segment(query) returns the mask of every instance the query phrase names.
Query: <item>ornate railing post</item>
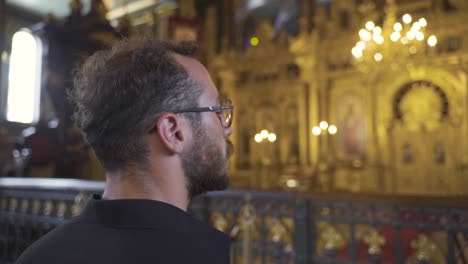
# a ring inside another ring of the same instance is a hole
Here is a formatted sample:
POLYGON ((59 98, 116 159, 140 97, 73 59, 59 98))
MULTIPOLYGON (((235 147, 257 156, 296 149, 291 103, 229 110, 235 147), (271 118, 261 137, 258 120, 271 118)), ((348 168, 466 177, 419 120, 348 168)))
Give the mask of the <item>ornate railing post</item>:
POLYGON ((401 210, 396 207, 395 206, 395 211, 398 217, 396 218, 396 222, 394 223, 395 233, 395 239, 394 243, 396 244, 394 248, 395 248, 395 260, 399 263, 403 263, 404 259, 403 255, 402 242, 402 234, 401 236, 402 228, 402 220, 400 214, 401 216, 401 210))
POLYGON ((446 228, 447 234, 447 247, 448 253, 447 255, 448 259, 448 264, 453 264, 457 263, 456 255, 455 250, 455 240, 457 239, 456 235, 456 231, 454 231, 454 218, 455 216, 453 211, 449 209, 446 209, 446 214, 448 217, 448 224, 446 228))
POLYGON ((314 228, 312 223, 309 218, 309 205, 307 200, 300 199, 302 200, 297 199, 296 202, 294 221, 294 233, 293 237, 295 261, 296 264, 304 264, 309 263, 311 259, 311 255, 314 255, 314 249, 315 251, 314 243, 309 243, 309 240, 315 241, 315 232, 311 232, 314 228))
POLYGON ((255 222, 255 209, 250 202, 251 198, 248 194, 245 199, 246 203, 241 209, 241 226, 243 241, 243 247, 242 264, 251 264, 253 259, 252 249, 253 245, 253 237, 255 225, 254 220, 255 222))

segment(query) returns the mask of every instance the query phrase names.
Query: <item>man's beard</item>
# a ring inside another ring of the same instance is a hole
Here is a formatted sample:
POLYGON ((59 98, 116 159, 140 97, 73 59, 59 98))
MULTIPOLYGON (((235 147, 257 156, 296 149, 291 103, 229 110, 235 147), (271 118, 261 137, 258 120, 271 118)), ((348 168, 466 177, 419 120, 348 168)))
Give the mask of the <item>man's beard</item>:
POLYGON ((209 139, 206 133, 198 126, 194 126, 194 135, 192 147, 182 155, 182 165, 185 173, 189 198, 210 191, 223 190, 227 188, 229 183, 229 176, 227 170, 227 160, 233 151, 232 145, 230 142, 226 142, 226 149, 223 150, 220 146, 216 145, 214 141, 209 139))

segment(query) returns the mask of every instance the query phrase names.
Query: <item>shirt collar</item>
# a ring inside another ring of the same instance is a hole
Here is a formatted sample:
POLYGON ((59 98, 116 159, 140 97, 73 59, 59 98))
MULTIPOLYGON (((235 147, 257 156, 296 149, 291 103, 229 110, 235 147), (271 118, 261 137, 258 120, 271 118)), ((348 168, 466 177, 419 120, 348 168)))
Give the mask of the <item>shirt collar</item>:
POLYGON ((154 200, 136 199, 104 200, 98 195, 94 194, 90 199, 85 209, 81 215, 81 219, 87 222, 123 228, 171 228, 181 230, 185 229, 198 222, 195 218, 191 217, 188 213, 172 205, 159 201, 154 200))

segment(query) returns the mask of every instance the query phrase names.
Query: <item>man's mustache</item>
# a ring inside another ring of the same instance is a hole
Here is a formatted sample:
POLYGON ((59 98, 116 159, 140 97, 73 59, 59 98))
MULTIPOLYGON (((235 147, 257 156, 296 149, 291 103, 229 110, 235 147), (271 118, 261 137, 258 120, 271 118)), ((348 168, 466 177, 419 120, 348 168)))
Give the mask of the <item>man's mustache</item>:
POLYGON ((234 147, 233 143, 229 140, 227 140, 226 143, 226 158, 230 158, 234 152, 234 147))

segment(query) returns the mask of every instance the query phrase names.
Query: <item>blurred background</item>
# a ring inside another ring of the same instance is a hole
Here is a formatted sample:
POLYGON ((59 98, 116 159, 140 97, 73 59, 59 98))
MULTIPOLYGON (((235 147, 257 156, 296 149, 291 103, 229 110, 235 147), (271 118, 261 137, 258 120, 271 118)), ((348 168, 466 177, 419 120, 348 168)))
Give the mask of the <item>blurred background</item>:
MULTIPOLYGON (((57 219, 61 198, 50 201, 55 207, 47 207, 54 184, 53 178, 62 178, 103 181, 103 169, 71 120, 71 109, 64 91, 71 86, 72 70, 89 55, 124 38, 151 34, 168 41, 196 40, 201 46, 199 58, 207 67, 222 96, 231 98, 235 106, 232 141, 236 150, 230 162, 232 193, 207 199, 217 205, 205 219, 224 231, 240 235, 234 251, 239 253, 237 263, 302 263, 308 254, 327 257, 346 256, 346 263, 404 263, 449 263, 467 263, 467 210, 453 209, 467 205, 468 183, 468 0, 90 0, 0 0, 0 175, 7 177, 2 182, 5 210, 20 211, 21 197, 28 197, 25 212, 31 210, 35 197, 17 191, 28 187, 31 192, 45 187, 40 209, 57 219), (449 231, 442 234, 422 231, 422 227, 431 229, 429 222, 449 231), (353 224, 362 220, 351 213, 362 209, 367 217, 360 228, 353 224), (412 228, 404 231, 406 212, 411 212, 412 228), (413 209, 400 209, 409 201, 418 201, 413 209), (367 262, 356 262, 361 253, 367 256, 367 262), (328 202, 319 206, 312 202, 325 198, 328 202), (15 178, 41 181, 11 182, 15 178), (394 220, 376 228, 376 222, 394 220), (237 219, 243 215, 253 221, 248 222, 237 219), (309 221, 316 216, 324 216, 319 220, 309 221), (438 214, 427 213, 435 207, 438 214), (297 229, 306 228, 305 236, 297 229)), ((103 188, 77 185, 69 204, 81 204, 84 189, 103 188)))
POLYGON ((126 37, 149 34, 172 41, 197 40, 203 49, 199 57, 208 68, 222 94, 233 99, 236 108, 233 139, 236 151, 231 163, 233 187, 261 189, 299 189, 305 191, 326 191, 432 195, 456 195, 468 193, 468 86, 467 82, 468 34, 468 5, 466 0, 357 0, 353 1, 245 0, 216 1, 204 0, 157 1, 153 0, 91 0, 75 1, 1 0, 1 93, 0 166, 4 176, 51 177, 89 179, 103 179, 103 173, 97 160, 70 119, 71 112, 64 90, 71 85, 71 72, 76 65, 93 52, 126 37))

